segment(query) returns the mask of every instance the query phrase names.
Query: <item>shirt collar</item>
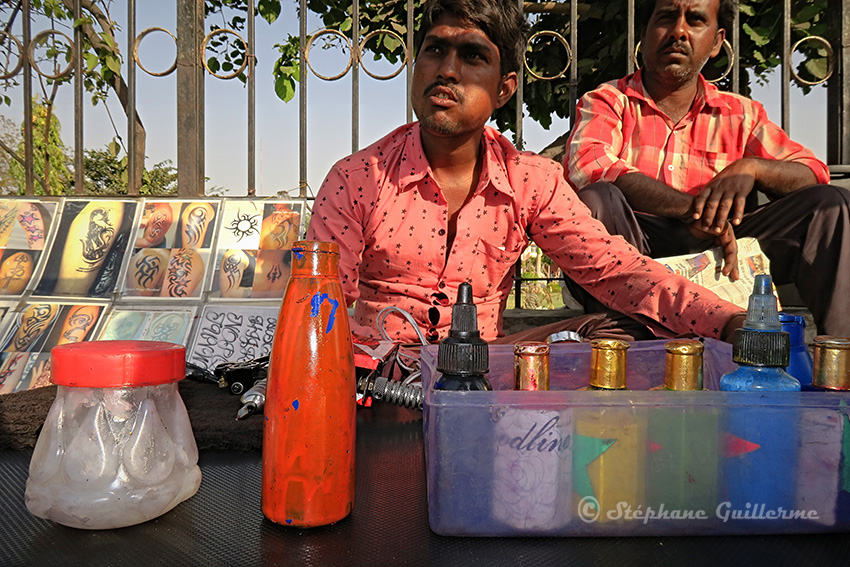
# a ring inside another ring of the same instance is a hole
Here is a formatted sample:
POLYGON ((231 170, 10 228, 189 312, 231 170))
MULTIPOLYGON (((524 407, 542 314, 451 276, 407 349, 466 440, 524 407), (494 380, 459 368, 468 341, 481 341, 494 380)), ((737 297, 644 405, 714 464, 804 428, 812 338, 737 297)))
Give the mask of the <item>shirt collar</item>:
MULTIPOLYGON (((698 89, 697 98, 692 109, 698 112, 705 106, 719 108, 729 108, 728 104, 721 95, 719 89, 713 84, 707 82, 700 73, 697 79, 699 84, 698 89)), ((625 77, 625 84, 622 90, 627 97, 647 102, 651 107, 660 112, 655 102, 646 91, 642 79, 642 69, 629 76, 625 77)))
MULTIPOLYGON (((491 127, 485 125, 482 140, 483 160, 480 181, 474 193, 478 194, 490 186, 512 198, 515 192, 508 181, 506 159, 519 159, 519 154, 507 140, 497 131, 491 127), (505 145, 509 146, 513 152, 505 152, 505 145)), ((434 178, 423 149, 421 139, 419 122, 414 122, 405 134, 398 170, 397 188, 399 192, 404 192, 416 187, 419 182, 427 177, 434 178)))

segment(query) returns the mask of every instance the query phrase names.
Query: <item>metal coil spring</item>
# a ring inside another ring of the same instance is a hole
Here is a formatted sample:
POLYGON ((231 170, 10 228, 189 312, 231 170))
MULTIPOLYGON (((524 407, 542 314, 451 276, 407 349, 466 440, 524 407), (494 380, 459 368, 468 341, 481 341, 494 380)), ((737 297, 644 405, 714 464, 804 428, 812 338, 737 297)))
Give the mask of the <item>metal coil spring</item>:
POLYGON ((372 397, 376 400, 394 404, 411 409, 417 409, 422 410, 423 406, 424 394, 420 383, 406 384, 380 377, 375 380, 372 397))

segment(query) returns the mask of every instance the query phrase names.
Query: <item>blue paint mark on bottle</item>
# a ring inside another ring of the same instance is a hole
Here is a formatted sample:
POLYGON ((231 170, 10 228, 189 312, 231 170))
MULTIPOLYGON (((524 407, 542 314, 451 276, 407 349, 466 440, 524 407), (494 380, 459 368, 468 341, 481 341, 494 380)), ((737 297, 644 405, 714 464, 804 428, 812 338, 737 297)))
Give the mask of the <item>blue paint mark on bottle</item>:
POLYGON ((292 523, 292 519, 287 519, 285 520, 287 524, 291 524, 292 523))
POLYGON ((291 251, 294 256, 299 260, 303 258, 304 256, 304 249, 302 248, 292 248, 291 251))
POLYGON ((325 293, 315 293, 311 299, 311 308, 310 317, 317 317, 322 303, 326 300, 331 304, 331 310, 325 332, 327 334, 332 330, 335 320, 335 314, 339 306, 339 301, 331 298, 325 293))
POLYGON ((297 399, 292 402, 292 405, 295 410, 298 410, 299 406, 299 402, 297 399))

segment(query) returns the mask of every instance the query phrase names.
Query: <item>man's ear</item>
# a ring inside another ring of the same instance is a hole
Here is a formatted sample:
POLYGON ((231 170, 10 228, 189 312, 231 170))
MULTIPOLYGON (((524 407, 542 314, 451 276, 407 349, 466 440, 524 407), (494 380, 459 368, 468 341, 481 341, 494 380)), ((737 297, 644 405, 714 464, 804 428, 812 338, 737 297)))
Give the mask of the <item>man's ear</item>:
POLYGON ((502 77, 500 84, 496 102, 496 108, 500 108, 509 101, 517 89, 518 83, 518 76, 516 72, 510 72, 502 77))
POLYGON ((714 44, 712 48, 711 55, 712 58, 718 55, 723 46, 723 43, 725 39, 725 35, 726 31, 724 28, 719 28, 714 40, 714 44))

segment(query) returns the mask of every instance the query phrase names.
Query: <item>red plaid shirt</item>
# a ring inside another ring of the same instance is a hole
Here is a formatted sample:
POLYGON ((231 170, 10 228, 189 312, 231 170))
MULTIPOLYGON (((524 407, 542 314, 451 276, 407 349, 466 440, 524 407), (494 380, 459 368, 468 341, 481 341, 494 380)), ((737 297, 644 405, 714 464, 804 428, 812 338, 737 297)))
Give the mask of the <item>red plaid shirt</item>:
POLYGON ((567 144, 564 164, 569 182, 577 189, 598 181, 612 182, 624 174, 638 172, 663 182, 680 191, 695 195, 728 165, 743 157, 756 157, 803 163, 813 171, 819 183, 829 183, 828 169, 811 151, 791 140, 783 130, 769 120, 761 104, 739 95, 720 91, 700 77, 699 93, 689 113, 677 124, 673 124, 644 90, 640 71, 619 80, 606 83, 583 96, 578 105, 575 127, 567 144))
MULTIPOLYGON (((384 307, 394 304, 408 312, 426 335, 446 336, 451 322, 451 310, 460 284, 468 280, 472 284, 482 338, 490 341, 502 333, 502 316, 513 281, 514 266, 531 239, 569 276, 608 306, 633 316, 651 326, 660 336, 691 333, 718 338, 727 320, 741 309, 638 253, 621 238, 609 235, 567 184, 559 164, 529 152, 520 152, 496 130, 485 126, 482 144, 482 168, 479 184, 456 217, 456 237, 448 248, 449 207, 433 176, 421 143, 419 123, 405 125, 368 147, 338 162, 330 171, 316 197, 306 238, 334 242, 340 245, 340 276, 348 304, 355 303, 352 330, 366 336, 375 333, 377 316, 384 307)), ((414 330, 395 312, 383 324, 392 340, 415 341, 414 330)))

